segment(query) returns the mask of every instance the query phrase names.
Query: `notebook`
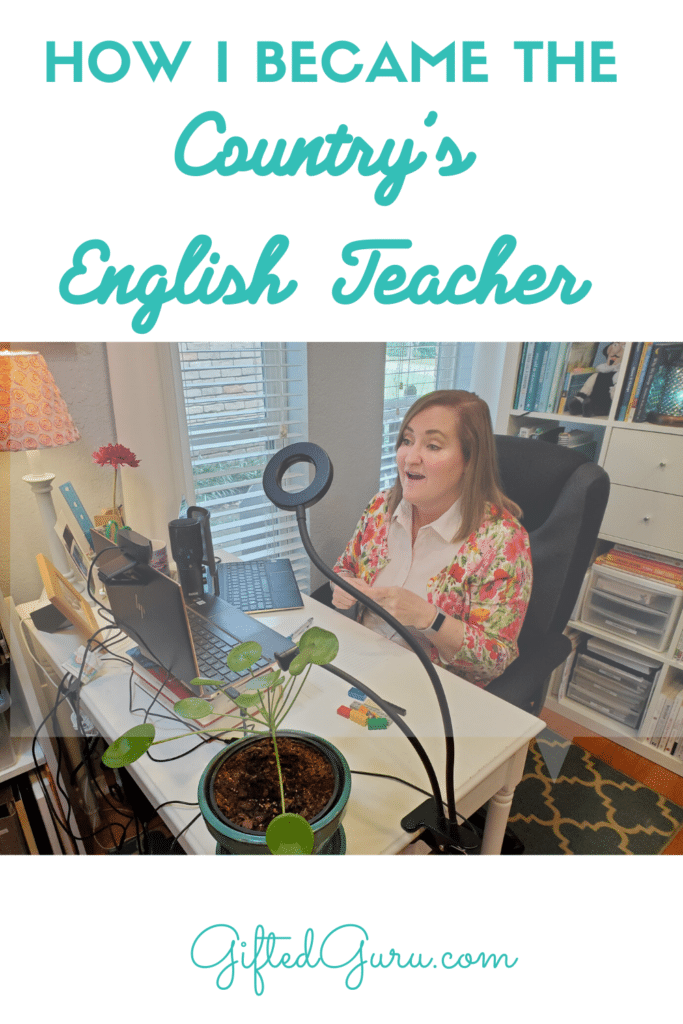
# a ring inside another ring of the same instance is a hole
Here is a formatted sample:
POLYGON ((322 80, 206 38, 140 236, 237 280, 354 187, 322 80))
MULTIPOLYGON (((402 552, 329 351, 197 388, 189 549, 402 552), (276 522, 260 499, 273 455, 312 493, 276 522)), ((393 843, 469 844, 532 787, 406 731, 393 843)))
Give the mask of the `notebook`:
MULTIPOLYGON (((113 616, 117 625, 137 643, 145 654, 176 678, 188 686, 194 678, 218 679, 227 684, 235 683, 251 674, 251 669, 237 673, 229 670, 226 664, 226 656, 231 648, 246 641, 257 641, 262 647, 262 657, 252 670, 258 674, 274 662, 276 653, 282 653, 292 648, 291 641, 220 598, 206 594, 186 602, 179 584, 147 565, 137 565, 123 578, 103 580, 113 616)), ((216 688, 205 686, 193 690, 210 699, 219 692, 216 688)))
POLYGON ((248 615, 259 612, 288 610, 303 607, 303 603, 296 579, 289 559, 262 558, 248 561, 220 563, 217 567, 220 596, 229 603, 239 608, 248 615))

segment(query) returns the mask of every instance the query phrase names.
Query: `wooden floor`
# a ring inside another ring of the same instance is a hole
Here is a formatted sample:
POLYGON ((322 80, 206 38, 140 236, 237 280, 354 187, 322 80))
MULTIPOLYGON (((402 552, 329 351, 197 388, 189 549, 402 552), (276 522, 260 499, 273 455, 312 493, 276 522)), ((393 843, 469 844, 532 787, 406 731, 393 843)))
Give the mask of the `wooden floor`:
MULTIPOLYGON (((683 807, 683 777, 682 777, 611 741, 596 734, 576 735, 576 723, 544 708, 540 715, 548 727, 589 752, 635 781, 640 782, 678 805, 683 807)), ((666 855, 683 855, 683 831, 682 829, 662 852, 666 855)))

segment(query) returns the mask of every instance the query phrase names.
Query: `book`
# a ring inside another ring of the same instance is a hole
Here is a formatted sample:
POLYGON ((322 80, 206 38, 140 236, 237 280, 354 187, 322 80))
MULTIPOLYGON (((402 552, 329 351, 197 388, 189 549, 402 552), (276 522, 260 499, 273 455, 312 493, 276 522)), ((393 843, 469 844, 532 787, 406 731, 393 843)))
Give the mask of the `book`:
POLYGON ((547 412, 556 413, 559 402, 559 398, 560 386, 562 382, 569 348, 569 343, 561 343, 560 345, 553 376, 549 398, 547 412))
POLYGON ((636 415, 633 421, 642 422, 647 420, 649 414, 661 412, 669 396, 664 387, 668 368, 674 363, 680 363, 683 359, 683 344, 675 343, 653 344, 653 354, 648 367, 636 415))
POLYGON ((620 400, 617 418, 620 421, 624 421, 629 400, 635 381, 635 377, 641 354, 643 343, 639 342, 633 344, 630 354, 629 363, 620 400))
POLYGON ((643 377, 651 349, 653 343, 644 343, 642 349, 634 386, 630 397, 625 419, 625 422, 632 422, 640 393, 642 388, 643 377))
POLYGON ((534 349, 529 381, 524 407, 525 411, 534 411, 536 408, 536 404, 539 387, 539 383, 543 367, 547 358, 549 343, 547 342, 535 343, 534 349))
MULTIPOLYGON (((156 699, 163 709, 173 713, 174 705, 181 700, 198 696, 195 692, 143 654, 137 646, 126 651, 127 656, 134 662, 133 680, 148 694, 156 699)), ((180 722, 199 727, 209 728, 224 715, 238 713, 236 705, 227 696, 219 695, 211 702, 215 709, 215 713, 201 720, 190 720, 178 718, 180 722)), ((226 724, 226 728, 236 724, 236 719, 230 718, 226 724)))
POLYGON ((545 412, 549 411, 549 399, 551 387, 559 354, 560 344, 556 343, 549 343, 547 357, 545 364, 542 368, 536 410, 540 412, 545 412))
POLYGON ((663 355, 662 351, 663 346, 659 344, 653 344, 650 351, 648 360, 643 372, 643 381, 633 418, 633 422, 644 422, 646 418, 648 400, 657 370, 662 363, 663 355))
POLYGON ((662 739, 662 744, 661 748, 664 753, 671 753, 677 738, 678 732, 678 724, 680 720, 683 697, 683 683, 678 683, 678 692, 674 699, 667 721, 665 724, 662 739))
POLYGON ((518 368, 515 395, 513 405, 513 410, 519 409, 519 400, 521 389, 524 365, 526 353, 529 343, 525 342, 522 345, 521 355, 518 368))
POLYGON ((524 359, 523 365, 521 362, 519 372, 521 379, 520 393, 519 394, 517 408, 521 410, 525 409, 525 404, 533 358, 533 352, 535 348, 535 343, 526 343, 526 348, 523 355, 524 359))

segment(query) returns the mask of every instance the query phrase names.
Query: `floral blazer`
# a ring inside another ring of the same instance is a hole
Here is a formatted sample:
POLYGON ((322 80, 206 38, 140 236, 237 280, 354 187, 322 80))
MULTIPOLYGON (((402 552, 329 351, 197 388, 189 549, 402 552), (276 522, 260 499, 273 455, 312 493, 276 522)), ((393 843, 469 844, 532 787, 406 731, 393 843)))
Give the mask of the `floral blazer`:
MULTIPOLYGON (((489 504, 484 522, 462 544, 451 563, 427 582, 427 600, 448 615, 462 620, 465 628, 463 645, 451 663, 442 660, 435 646, 431 647, 431 659, 483 688, 501 673, 518 655, 517 640, 529 601, 532 583, 532 566, 527 532, 511 514, 489 504)), ((349 572, 371 585, 378 573, 387 563, 387 543, 389 523, 388 492, 376 495, 365 510, 345 551, 334 566, 335 572, 349 572)))

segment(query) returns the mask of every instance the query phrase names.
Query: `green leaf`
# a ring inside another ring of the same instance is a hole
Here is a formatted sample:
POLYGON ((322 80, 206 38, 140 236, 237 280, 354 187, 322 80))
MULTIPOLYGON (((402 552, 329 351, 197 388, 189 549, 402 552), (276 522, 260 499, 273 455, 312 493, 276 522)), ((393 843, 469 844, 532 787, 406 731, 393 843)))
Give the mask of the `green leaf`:
POLYGON ((202 698, 191 697, 180 700, 174 704, 174 712, 182 718, 193 719, 200 719, 213 713, 213 709, 210 703, 202 698))
POLYGON ((257 693, 245 693, 235 698, 235 703, 238 707, 245 708, 260 704, 260 699, 257 693))
POLYGON ((248 641, 232 649, 227 656, 227 664, 230 669, 235 672, 242 672, 248 669, 260 659, 262 652, 262 647, 255 641, 248 641))
POLYGON ((155 735, 155 726, 150 723, 145 723, 136 726, 127 731, 106 749, 102 757, 102 761, 107 767, 118 768, 134 762, 144 754, 153 743, 155 735))
POLYGON ((313 831, 307 820, 298 814, 286 813, 277 816, 269 824, 266 831, 266 842, 272 854, 277 855, 307 855, 312 853, 315 839, 313 831))
POLYGON ((245 685, 245 689, 255 691, 267 689, 279 684, 283 679, 282 673, 278 671, 274 671, 258 677, 248 680, 245 685))
POLYGON ((288 671, 292 676, 296 676, 302 673, 309 663, 304 654, 301 652, 295 656, 289 666, 288 671))
POLYGON ((191 681, 190 685, 198 687, 202 685, 206 685, 214 687, 221 687, 226 685, 224 681, 219 680, 215 680, 204 678, 196 678, 191 681))
MULTIPOLYGON (((312 627, 303 634, 298 644, 300 652, 305 658, 307 663, 319 665, 325 665, 333 661, 339 650, 338 638, 331 632, 317 627, 312 627)), ((298 661, 298 657, 293 660, 298 661)))

